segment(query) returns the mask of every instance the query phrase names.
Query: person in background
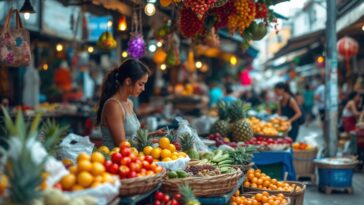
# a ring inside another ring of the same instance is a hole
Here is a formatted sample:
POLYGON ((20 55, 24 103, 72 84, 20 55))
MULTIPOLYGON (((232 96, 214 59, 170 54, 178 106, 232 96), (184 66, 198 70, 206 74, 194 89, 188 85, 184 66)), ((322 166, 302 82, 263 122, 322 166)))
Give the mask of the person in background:
POLYGON ((231 83, 226 83, 225 86, 225 95, 222 99, 223 101, 227 103, 231 103, 236 101, 238 100, 236 96, 234 95, 233 84, 231 83))
POLYGON ((210 86, 209 97, 209 106, 210 108, 216 106, 216 105, 224 96, 223 90, 219 87, 217 83, 213 82, 210 86))
POLYGON ((295 141, 298 135, 300 123, 300 118, 302 114, 301 110, 290 89, 288 84, 282 82, 275 85, 275 89, 274 89, 276 94, 279 98, 278 109, 278 114, 287 117, 289 122, 291 123, 291 129, 288 134, 288 136, 292 138, 295 141))
MULTIPOLYGON (((111 148, 118 146, 120 143, 125 141, 136 135, 137 130, 140 129, 140 123, 133 109, 133 104, 129 97, 132 96, 138 97, 144 90, 150 74, 150 70, 142 63, 138 60, 132 59, 127 59, 119 67, 112 70, 107 74, 102 85, 101 94, 97 115, 97 124, 100 124, 103 137, 103 144, 111 148)), ((163 130, 157 130, 159 131, 149 134, 163 134, 163 130)))
POLYGON ((320 116, 321 123, 323 124, 325 120, 325 86, 321 79, 320 78, 319 83, 320 83, 316 89, 314 93, 314 97, 315 103, 317 107, 319 116, 320 116))
POLYGON ((350 132, 356 129, 357 120, 360 116, 363 113, 359 112, 359 108, 361 101, 361 97, 359 93, 354 91, 349 95, 348 100, 343 110, 342 116, 344 129, 345 132, 350 132))
POLYGON ((314 93, 309 84, 306 84, 303 92, 303 96, 304 100, 303 105, 304 112, 308 115, 306 115, 308 119, 306 120, 309 121, 313 120, 313 113, 312 113, 314 102, 314 93))

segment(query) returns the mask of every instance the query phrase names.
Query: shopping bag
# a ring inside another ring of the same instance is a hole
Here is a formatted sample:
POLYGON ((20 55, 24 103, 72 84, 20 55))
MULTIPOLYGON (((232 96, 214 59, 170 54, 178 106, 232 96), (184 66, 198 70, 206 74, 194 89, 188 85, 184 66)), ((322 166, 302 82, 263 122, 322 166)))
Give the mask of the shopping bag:
POLYGON ((60 154, 63 160, 64 159, 69 159, 73 161, 75 163, 77 160, 77 156, 81 153, 83 152, 87 154, 91 155, 92 151, 93 151, 94 145, 90 140, 89 137, 85 137, 70 133, 67 137, 63 139, 60 145, 60 154))
POLYGON ((29 66, 31 59, 31 55, 30 46, 29 33, 23 26, 22 22, 20 18, 19 11, 15 9, 10 9, 8 14, 6 18, 2 29, 0 32, 0 64, 5 66, 16 67, 29 66), (10 20, 14 12, 16 17, 16 28, 10 28, 10 20))

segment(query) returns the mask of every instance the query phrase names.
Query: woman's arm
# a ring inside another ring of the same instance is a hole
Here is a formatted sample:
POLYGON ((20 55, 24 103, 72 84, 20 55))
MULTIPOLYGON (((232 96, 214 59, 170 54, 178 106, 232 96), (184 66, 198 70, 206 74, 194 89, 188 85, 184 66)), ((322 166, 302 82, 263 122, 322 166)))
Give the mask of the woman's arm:
POLYGON ((350 101, 348 104, 348 109, 356 116, 360 116, 361 113, 359 113, 354 102, 355 101, 350 101))
POLYGON ((291 117, 292 118, 288 120, 292 123, 301 117, 302 115, 301 109, 299 107, 296 101, 296 99, 295 101, 292 97, 289 102, 291 108, 294 110, 295 114, 295 115, 291 117))
POLYGON ((277 109, 278 115, 282 115, 281 104, 280 100, 278 103, 278 111, 277 109))
POLYGON ((113 101, 111 101, 105 105, 104 112, 105 120, 107 124, 108 128, 116 146, 117 146, 122 142, 126 140, 125 132, 124 127, 124 113, 118 103, 113 101))

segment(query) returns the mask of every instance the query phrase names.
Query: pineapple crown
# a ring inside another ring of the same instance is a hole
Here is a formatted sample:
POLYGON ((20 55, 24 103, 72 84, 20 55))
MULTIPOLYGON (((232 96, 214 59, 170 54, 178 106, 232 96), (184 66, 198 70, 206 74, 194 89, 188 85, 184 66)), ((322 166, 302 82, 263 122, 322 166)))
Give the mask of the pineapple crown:
POLYGON ((143 148, 147 146, 151 146, 152 144, 152 143, 149 139, 148 133, 149 135, 149 133, 147 129, 139 129, 137 132, 135 140, 135 146, 134 143, 133 142, 133 147, 134 145, 139 151, 143 150, 143 148))
POLYGON ((196 198, 191 187, 187 184, 183 184, 178 186, 179 192, 183 197, 183 201, 185 204, 189 201, 194 200, 196 200, 196 198))
POLYGON ((244 101, 238 100, 230 104, 229 109, 229 113, 231 117, 232 120, 235 121, 246 118, 246 112, 250 109, 250 105, 243 102, 244 101))
POLYGON ((40 138, 43 142, 43 145, 47 152, 54 156, 56 149, 56 145, 60 144, 61 138, 62 137, 66 135, 69 128, 69 126, 64 126, 62 127, 57 124, 54 120, 47 119, 42 126, 40 130, 40 138))
POLYGON ((218 114, 220 119, 223 120, 227 119, 229 115, 228 114, 228 107, 229 107, 227 103, 223 101, 221 101, 217 104, 218 114))
POLYGON ((167 128, 166 133, 166 137, 171 141, 169 142, 173 143, 177 141, 177 136, 175 132, 176 131, 171 130, 167 128))
POLYGON ((186 132, 184 133, 182 133, 180 137, 181 144, 182 148, 183 151, 187 151, 193 148, 194 144, 194 140, 190 134, 186 132))

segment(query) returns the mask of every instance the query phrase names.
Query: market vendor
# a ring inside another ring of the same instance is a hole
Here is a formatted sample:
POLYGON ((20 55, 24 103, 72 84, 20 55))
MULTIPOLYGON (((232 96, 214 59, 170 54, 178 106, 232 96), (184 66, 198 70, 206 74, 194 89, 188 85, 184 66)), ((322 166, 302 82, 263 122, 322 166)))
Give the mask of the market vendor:
POLYGON ((342 113, 344 129, 345 132, 349 132, 353 131, 356 127, 357 120, 361 113, 361 112, 358 111, 361 101, 361 95, 357 92, 353 91, 355 92, 350 93, 349 98, 348 96, 348 101, 345 106, 342 113))
MULTIPOLYGON (((139 60, 131 59, 127 59, 119 67, 114 69, 107 74, 102 85, 101 94, 97 115, 97 123, 100 124, 103 140, 103 145, 107 146, 111 148, 118 146, 122 142, 136 135, 137 130, 140 129, 140 123, 133 109, 133 104, 129 97, 133 96, 138 97, 144 90, 150 74, 150 70, 141 62, 139 60)), ((160 129, 159 131, 149 134, 162 134, 160 129)))
POLYGON ((279 97, 278 110, 278 114, 283 116, 288 117, 288 120, 291 124, 291 130, 289 131, 288 136, 290 137, 295 141, 298 135, 299 127, 302 123, 299 121, 303 120, 301 119, 302 113, 300 108, 292 93, 288 84, 282 82, 275 85, 275 92, 278 97, 279 97))

